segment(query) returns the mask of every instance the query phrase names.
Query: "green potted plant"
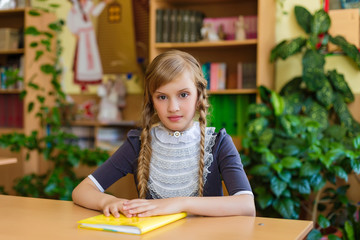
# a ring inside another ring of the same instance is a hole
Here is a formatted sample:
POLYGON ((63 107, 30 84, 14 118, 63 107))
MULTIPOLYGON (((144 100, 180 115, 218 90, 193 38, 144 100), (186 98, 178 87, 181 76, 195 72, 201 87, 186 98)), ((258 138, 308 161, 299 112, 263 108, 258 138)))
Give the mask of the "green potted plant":
MULTIPOLYGON (((36 151, 46 160, 52 163, 51 168, 44 174, 32 174, 26 175, 16 181, 14 188, 19 195, 26 196, 71 200, 71 194, 73 189, 81 180, 74 172, 74 168, 81 164, 88 166, 95 166, 100 164, 109 157, 108 152, 98 149, 91 150, 87 149, 82 149, 75 144, 77 137, 64 131, 62 117, 60 109, 66 105, 65 98, 65 94, 62 90, 59 81, 61 73, 61 68, 59 60, 62 50, 61 42, 59 40, 58 35, 62 30, 64 24, 63 20, 60 19, 48 25, 47 31, 41 31, 34 26, 30 26, 25 29, 25 34, 31 35, 38 38, 29 43, 36 53, 34 61, 38 61, 46 55, 45 52, 56 51, 55 58, 47 58, 44 64, 41 65, 39 71, 51 76, 51 80, 52 89, 48 91, 31 80, 37 77, 35 73, 27 83, 27 88, 20 94, 22 98, 28 93, 26 89, 36 92, 37 97, 35 101, 31 101, 26 107, 28 113, 35 111, 40 123, 40 128, 48 133, 44 135, 34 130, 29 136, 21 133, 4 134, 0 136, 0 147, 4 148, 8 148, 12 151, 19 151, 23 149, 29 151, 36 151), (49 97, 55 99, 55 106, 48 105, 46 98, 49 97), (56 46, 51 46, 54 41, 56 46), (34 108, 35 104, 39 107, 34 108)), ((57 4, 49 4, 49 8, 42 7, 41 11, 37 9, 32 9, 27 13, 35 17, 41 16, 43 12, 53 10, 60 6, 57 4)), ((23 80, 16 76, 12 76, 14 81, 23 80)))
POLYGON ((340 178, 346 181, 350 172, 360 173, 360 124, 354 120, 347 107, 347 103, 353 101, 354 97, 343 76, 335 70, 325 71, 326 46, 329 41, 342 48, 344 52, 360 69, 360 55, 355 46, 350 44, 341 36, 332 37, 328 32, 331 22, 327 13, 322 10, 316 11, 313 15, 301 6, 295 6, 295 15, 298 23, 308 36, 283 41, 274 47, 271 53, 271 62, 280 59, 285 59, 296 54, 302 54, 302 76, 296 77, 287 83, 281 90, 279 94, 264 87, 259 88, 260 95, 262 102, 249 106, 249 113, 254 117, 249 121, 246 134, 243 140, 244 149, 242 158, 250 176, 250 180, 254 188, 256 204, 261 215, 290 218, 312 219, 319 229, 323 229, 336 224, 341 211, 336 211, 336 215, 324 215, 318 214, 333 206, 343 208, 348 202, 345 192, 346 188, 339 188, 337 179, 340 178))

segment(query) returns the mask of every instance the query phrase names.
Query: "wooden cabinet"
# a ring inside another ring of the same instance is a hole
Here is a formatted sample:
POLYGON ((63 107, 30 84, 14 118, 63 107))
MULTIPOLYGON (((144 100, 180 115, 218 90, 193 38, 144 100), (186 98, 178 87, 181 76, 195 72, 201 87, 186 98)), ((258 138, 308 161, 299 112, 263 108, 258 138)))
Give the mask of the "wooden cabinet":
MULTIPOLYGON (((172 49, 179 49, 190 53, 202 63, 209 62, 225 62, 227 66, 227 76, 232 76, 237 75, 237 62, 256 62, 256 87, 263 85, 270 88, 274 88, 274 66, 269 62, 270 56, 271 48, 275 46, 275 24, 276 2, 267 0, 256 0, 252 1, 242 0, 150 0, 150 60, 162 52, 172 49), (186 42, 156 42, 156 9, 182 9, 199 11, 204 13, 206 17, 216 18, 225 17, 235 17, 241 15, 246 16, 257 15, 257 38, 255 39, 220 41, 208 42, 210 41, 186 42)), ((257 88, 253 89, 229 89, 210 91, 210 101, 215 98, 229 98, 228 105, 237 97, 243 98, 252 95, 249 102, 256 100, 257 88)), ((237 111, 244 115, 243 109, 244 104, 235 104, 226 107, 232 107, 231 111, 237 111)), ((241 134, 240 130, 235 135, 241 134)), ((229 121, 229 119, 224 119, 224 121, 229 121)))

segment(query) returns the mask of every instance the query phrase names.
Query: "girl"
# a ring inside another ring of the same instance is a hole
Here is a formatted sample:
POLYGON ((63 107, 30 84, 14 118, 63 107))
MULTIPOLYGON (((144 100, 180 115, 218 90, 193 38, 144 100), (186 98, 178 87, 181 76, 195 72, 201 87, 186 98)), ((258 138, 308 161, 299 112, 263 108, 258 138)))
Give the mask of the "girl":
POLYGON ((73 192, 73 202, 88 208, 100 210, 107 216, 111 214, 116 217, 121 213, 128 217, 136 216, 140 217, 169 214, 181 212, 206 216, 255 215, 255 209, 252 191, 241 162, 239 154, 230 137, 223 128, 217 134, 212 127, 206 127, 206 118, 208 107, 206 84, 200 65, 192 56, 184 52, 174 50, 158 55, 149 66, 145 75, 145 82, 142 130, 131 130, 128 134, 127 141, 101 166, 92 174, 78 185, 73 192), (134 173, 136 183, 140 198, 131 200, 122 199, 103 193, 109 186, 128 173, 134 173), (223 179, 230 196, 223 196, 222 186, 223 179))

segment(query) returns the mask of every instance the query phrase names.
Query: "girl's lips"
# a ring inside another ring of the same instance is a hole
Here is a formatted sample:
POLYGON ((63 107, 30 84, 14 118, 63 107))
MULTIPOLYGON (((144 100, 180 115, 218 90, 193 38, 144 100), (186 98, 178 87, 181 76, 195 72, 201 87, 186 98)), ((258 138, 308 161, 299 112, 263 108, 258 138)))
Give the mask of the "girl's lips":
POLYGON ((175 122, 181 119, 181 116, 170 116, 167 118, 171 121, 175 122))

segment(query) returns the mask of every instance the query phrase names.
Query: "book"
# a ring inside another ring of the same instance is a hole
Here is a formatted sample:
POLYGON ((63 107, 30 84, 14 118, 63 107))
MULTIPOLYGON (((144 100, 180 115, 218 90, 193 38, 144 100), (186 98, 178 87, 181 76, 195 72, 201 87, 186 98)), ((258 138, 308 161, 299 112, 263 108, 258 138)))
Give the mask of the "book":
POLYGON ((83 228, 96 230, 117 232, 133 234, 143 234, 166 225, 186 217, 188 215, 185 213, 178 213, 174 214, 164 215, 159 216, 145 217, 134 217, 128 218, 121 214, 119 218, 111 216, 107 217, 103 214, 88 218, 78 221, 79 225, 79 228, 83 228))

